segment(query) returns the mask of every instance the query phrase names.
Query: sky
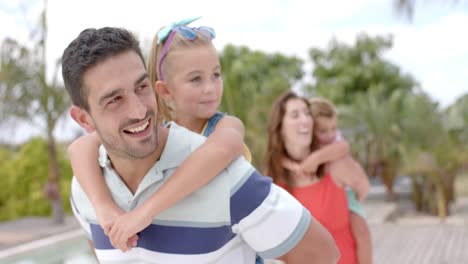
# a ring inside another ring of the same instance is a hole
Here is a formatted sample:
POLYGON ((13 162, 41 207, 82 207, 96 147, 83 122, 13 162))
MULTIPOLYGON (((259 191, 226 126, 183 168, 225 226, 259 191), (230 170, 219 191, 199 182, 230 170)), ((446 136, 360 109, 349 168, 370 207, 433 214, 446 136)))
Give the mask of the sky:
MULTIPOLYGON (((268 52, 281 52, 288 55, 295 55, 309 61, 307 54, 310 47, 325 48, 332 38, 352 45, 358 33, 365 32, 373 36, 392 34, 395 46, 383 55, 419 81, 423 90, 443 107, 450 105, 459 97, 468 92, 468 36, 466 28, 468 24, 468 0, 458 0, 458 4, 454 5, 445 0, 435 1, 418 1, 426 4, 418 4, 412 21, 394 13, 393 0, 338 0, 316 1, 282 0, 251 0, 221 1, 209 0, 187 1, 163 1, 79 0, 48 0, 48 31, 47 54, 49 72, 53 72, 53 66, 71 40, 75 38, 83 29, 90 27, 114 26, 127 28, 138 36, 144 46, 148 47, 157 30, 168 23, 188 17, 203 16, 194 26, 204 25, 213 27, 216 31, 215 45, 220 51, 226 44, 245 45, 252 49, 268 52)), ((0 5, 0 40, 8 36, 25 43, 29 40, 31 30, 37 22, 39 13, 44 5, 41 0, 1 0, 0 5)), ((32 135, 39 133, 37 128, 26 125, 0 132, 0 141, 4 140, 20 142, 32 135)), ((59 139, 66 139, 74 135, 79 128, 68 118, 64 118, 55 131, 59 139)), ((306 75, 310 76, 311 63, 306 66, 306 75)), ((309 76, 305 81, 312 81, 309 76)))

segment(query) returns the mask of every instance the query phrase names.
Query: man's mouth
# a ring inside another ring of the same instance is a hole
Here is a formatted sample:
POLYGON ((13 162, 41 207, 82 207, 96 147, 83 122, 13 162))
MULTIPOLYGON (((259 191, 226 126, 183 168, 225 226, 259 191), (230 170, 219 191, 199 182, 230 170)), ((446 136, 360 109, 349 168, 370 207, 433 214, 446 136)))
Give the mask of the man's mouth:
POLYGON ((129 128, 125 129, 124 132, 128 134, 136 135, 141 134, 147 130, 148 130, 148 128, 150 123, 150 119, 149 119, 144 122, 136 126, 129 128))

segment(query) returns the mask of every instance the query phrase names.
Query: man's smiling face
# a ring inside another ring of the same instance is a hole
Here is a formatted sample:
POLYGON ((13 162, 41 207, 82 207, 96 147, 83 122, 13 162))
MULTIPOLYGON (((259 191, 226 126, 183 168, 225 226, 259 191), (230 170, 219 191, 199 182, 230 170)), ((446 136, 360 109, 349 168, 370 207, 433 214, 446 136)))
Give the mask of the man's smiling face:
POLYGON ((96 130, 108 152, 126 159, 141 159, 153 153, 157 147, 157 137, 159 125, 156 99, 145 68, 143 62, 135 51, 128 51, 106 59, 86 71, 83 76, 83 85, 87 92, 87 100, 89 104, 89 112, 84 113, 91 127, 96 130))

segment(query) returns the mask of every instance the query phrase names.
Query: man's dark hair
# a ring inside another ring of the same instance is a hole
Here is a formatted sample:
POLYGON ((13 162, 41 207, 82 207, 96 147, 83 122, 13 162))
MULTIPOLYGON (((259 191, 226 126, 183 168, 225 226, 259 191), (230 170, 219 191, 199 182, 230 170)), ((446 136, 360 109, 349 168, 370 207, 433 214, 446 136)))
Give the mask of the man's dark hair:
POLYGON ((134 51, 141 57, 144 66, 144 59, 140 50, 139 43, 131 33, 125 29, 119 28, 105 27, 100 29, 90 28, 86 29, 80 33, 78 37, 72 41, 64 51, 62 58, 62 74, 65 86, 72 99, 73 104, 89 112, 89 105, 87 99, 87 92, 85 87, 83 87, 83 76, 86 71, 110 57, 115 56, 128 51, 134 51))

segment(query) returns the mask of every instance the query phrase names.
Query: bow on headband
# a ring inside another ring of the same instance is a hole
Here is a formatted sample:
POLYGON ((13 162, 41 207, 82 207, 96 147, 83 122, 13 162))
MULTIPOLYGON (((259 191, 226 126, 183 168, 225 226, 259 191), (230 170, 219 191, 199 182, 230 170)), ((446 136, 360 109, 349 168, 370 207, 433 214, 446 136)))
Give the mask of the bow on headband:
POLYGON ((198 17, 185 19, 184 19, 180 21, 171 23, 171 24, 165 27, 157 33, 158 40, 157 43, 160 44, 167 39, 173 29, 179 26, 184 26, 189 24, 201 18, 201 16, 198 17))

